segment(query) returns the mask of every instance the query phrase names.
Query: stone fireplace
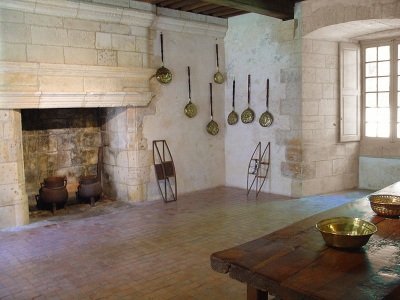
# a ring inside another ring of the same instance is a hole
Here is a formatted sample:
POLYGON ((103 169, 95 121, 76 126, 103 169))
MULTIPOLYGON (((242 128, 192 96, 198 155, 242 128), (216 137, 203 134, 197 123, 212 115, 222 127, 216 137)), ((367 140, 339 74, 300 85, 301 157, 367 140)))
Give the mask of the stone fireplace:
MULTIPOLYGON (((28 206, 44 177, 54 172, 68 177, 70 194, 75 192, 76 179, 80 174, 94 172, 95 150, 99 144, 103 146, 103 192, 116 200, 135 201, 159 199, 159 194, 152 170, 151 141, 157 139, 168 140, 180 171, 179 192, 183 193, 224 184, 225 178, 223 129, 219 138, 210 138, 203 124, 209 117, 208 96, 208 82, 215 70, 214 43, 221 45, 220 62, 224 68, 223 40, 227 27, 227 20, 187 13, 177 15, 172 11, 162 9, 155 11, 155 6, 134 1, 95 1, 1 0, 0 6, 0 228, 11 227, 28 223, 28 206), (190 123, 182 112, 182 106, 187 102, 186 73, 182 72, 190 63, 199 67, 193 69, 193 87, 200 115, 190 123), (150 79, 161 62, 159 36, 162 30, 165 37, 166 65, 172 68, 174 79, 168 87, 161 86, 150 79), (36 128, 44 119, 48 121, 48 129, 36 128), (72 118, 83 114, 86 124, 72 118), (214 155, 203 161, 210 149, 214 149, 214 155), (82 144, 71 145, 71 140, 82 140, 82 144), (201 173, 192 173, 196 169, 202 169, 201 173), (32 123, 35 118, 42 121, 32 123)), ((224 85, 215 89, 215 114, 221 122, 224 118, 224 85)))
POLYGON ((2 173, 1 183, 2 192, 10 194, 4 201, 9 201, 7 215, 18 219, 5 221, 17 225, 27 222, 28 203, 34 205, 34 196, 44 178, 51 175, 66 176, 68 180, 67 188, 71 197, 76 191, 79 176, 95 173, 98 146, 104 147, 104 192, 114 198, 132 201, 143 200, 145 190, 142 186, 149 171, 145 172, 141 168, 150 168, 146 147, 140 147, 141 140, 140 117, 137 113, 138 107, 147 105, 151 99, 149 79, 155 70, 146 68, 95 67, 76 65, 59 65, 35 63, 16 63, 0 62, 0 74, 7 81, 7 85, 0 94, 1 121, 3 137, 2 161, 9 160, 9 163, 1 163, 2 173), (143 158, 145 162, 138 162, 138 157, 143 158), (128 164, 128 156, 134 158, 128 164), (139 172, 144 172, 143 176, 136 176, 139 172), (16 211, 10 213, 10 208, 16 211), (137 177, 141 180, 132 180, 137 177))
POLYGON ((74 197, 81 176, 92 175, 96 175, 97 170, 98 152, 99 147, 103 146, 101 138, 101 118, 103 111, 102 109, 87 108, 71 108, 69 109, 61 108, 59 109, 27 109, 21 110, 22 122, 22 135, 25 177, 26 183, 26 190, 30 207, 36 205, 35 195, 44 179, 50 176, 57 176, 66 177, 68 182, 67 187, 70 197, 74 197))

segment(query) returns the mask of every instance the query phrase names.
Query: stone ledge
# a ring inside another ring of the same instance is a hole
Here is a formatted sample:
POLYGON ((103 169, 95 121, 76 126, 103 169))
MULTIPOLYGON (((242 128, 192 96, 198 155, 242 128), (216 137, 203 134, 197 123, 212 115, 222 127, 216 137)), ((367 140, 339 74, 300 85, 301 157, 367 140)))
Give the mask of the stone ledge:
POLYGON ((79 108, 112 107, 135 106, 143 107, 148 105, 152 98, 152 92, 114 92, 94 93, 90 92, 86 93, 65 93, 19 92, 0 92, 0 109, 22 109, 63 108, 79 108))
POLYGON ((0 62, 0 109, 47 108, 106 107, 129 106, 146 106, 151 101, 152 95, 150 88, 150 78, 155 73, 155 69, 141 68, 132 68, 76 65, 29 63, 0 62))

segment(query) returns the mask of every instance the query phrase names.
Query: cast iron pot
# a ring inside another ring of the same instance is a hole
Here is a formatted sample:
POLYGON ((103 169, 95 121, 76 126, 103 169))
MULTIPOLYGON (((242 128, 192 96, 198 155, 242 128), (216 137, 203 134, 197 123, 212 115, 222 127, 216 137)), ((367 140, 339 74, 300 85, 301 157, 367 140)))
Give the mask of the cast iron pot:
POLYGON ((68 199, 68 193, 66 187, 64 186, 57 188, 49 188, 45 186, 42 186, 39 191, 39 197, 40 201, 46 204, 52 204, 54 203, 60 206, 64 206, 68 199))
POLYGON ((67 185, 67 181, 65 177, 55 176, 51 176, 49 177, 44 179, 44 181, 45 182, 41 183, 42 188, 44 186, 48 188, 57 188, 64 187, 67 185))

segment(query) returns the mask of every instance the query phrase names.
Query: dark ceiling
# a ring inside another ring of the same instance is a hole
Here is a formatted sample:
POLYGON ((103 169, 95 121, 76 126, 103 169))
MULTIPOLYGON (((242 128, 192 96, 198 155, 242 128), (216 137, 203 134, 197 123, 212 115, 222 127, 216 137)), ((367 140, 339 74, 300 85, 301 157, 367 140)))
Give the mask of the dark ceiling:
POLYGON ((304 0, 222 0, 204 0, 200 1, 190 0, 139 0, 139 1, 153 4, 159 7, 163 7, 171 9, 178 10, 223 18, 227 18, 251 12, 257 13, 285 20, 294 19, 294 4, 304 0))

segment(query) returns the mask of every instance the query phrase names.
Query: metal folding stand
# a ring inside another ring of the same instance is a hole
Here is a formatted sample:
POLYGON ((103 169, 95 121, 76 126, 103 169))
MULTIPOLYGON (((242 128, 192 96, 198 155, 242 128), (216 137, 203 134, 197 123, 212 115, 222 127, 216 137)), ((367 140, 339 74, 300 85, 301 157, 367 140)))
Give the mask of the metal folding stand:
POLYGON ((268 174, 270 163, 270 141, 262 152, 261 142, 259 142, 256 147, 252 155, 248 165, 247 180, 247 194, 248 196, 255 183, 256 193, 256 198, 260 192, 262 187, 264 184, 268 174))
POLYGON ((165 203, 166 202, 177 201, 177 184, 175 168, 172 156, 169 148, 165 140, 154 140, 153 143, 153 159, 156 178, 159 189, 165 203))

